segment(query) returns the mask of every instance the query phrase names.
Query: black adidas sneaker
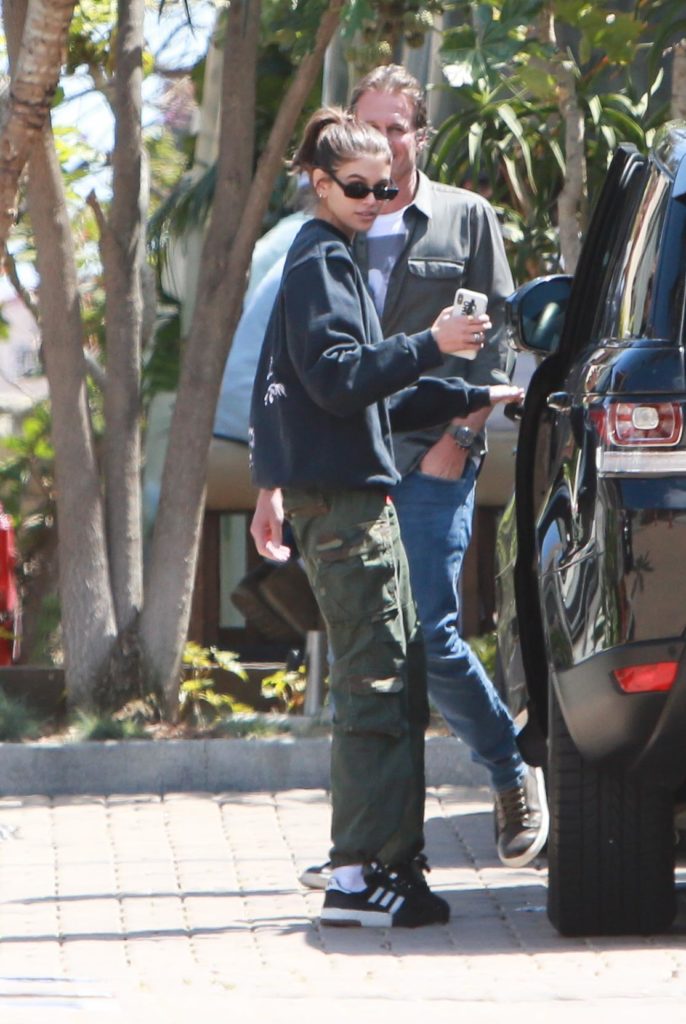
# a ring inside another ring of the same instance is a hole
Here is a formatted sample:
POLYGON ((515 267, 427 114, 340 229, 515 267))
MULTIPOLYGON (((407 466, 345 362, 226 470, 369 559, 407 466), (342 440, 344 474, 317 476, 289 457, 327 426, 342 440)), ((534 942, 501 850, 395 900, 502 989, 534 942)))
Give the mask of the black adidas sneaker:
POLYGON ((422 873, 412 869, 387 869, 375 864, 365 869, 364 876, 368 887, 360 892, 351 892, 341 889, 333 876, 328 885, 320 918, 321 924, 337 926, 385 927, 401 927, 412 928, 448 922, 450 915, 449 903, 429 890, 422 873))

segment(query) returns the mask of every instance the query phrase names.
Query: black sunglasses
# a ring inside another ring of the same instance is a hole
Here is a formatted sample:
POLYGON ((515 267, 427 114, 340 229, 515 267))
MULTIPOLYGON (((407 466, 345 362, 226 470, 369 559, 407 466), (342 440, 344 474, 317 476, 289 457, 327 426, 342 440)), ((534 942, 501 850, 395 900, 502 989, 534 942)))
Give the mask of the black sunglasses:
POLYGON ((373 186, 369 186, 361 181, 353 181, 346 183, 341 182, 330 170, 325 171, 342 190, 343 194, 348 198, 358 200, 366 198, 371 192, 377 201, 389 201, 397 197, 399 191, 398 187, 391 183, 378 183, 373 186))

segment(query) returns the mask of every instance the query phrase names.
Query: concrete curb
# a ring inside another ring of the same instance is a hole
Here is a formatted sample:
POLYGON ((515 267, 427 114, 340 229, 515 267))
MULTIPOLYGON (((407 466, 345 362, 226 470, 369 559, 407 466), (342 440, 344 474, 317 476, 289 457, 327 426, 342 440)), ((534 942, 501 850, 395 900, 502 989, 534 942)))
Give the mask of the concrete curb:
MULTIPOLYGON (((89 794, 248 791, 276 791, 290 789, 329 789, 330 738, 236 739, 79 742, 62 744, 0 743, 0 796, 39 794, 48 796, 89 794)), ((427 737, 426 752, 427 785, 483 786, 489 783, 484 769, 472 763, 465 745, 450 736, 427 737)))

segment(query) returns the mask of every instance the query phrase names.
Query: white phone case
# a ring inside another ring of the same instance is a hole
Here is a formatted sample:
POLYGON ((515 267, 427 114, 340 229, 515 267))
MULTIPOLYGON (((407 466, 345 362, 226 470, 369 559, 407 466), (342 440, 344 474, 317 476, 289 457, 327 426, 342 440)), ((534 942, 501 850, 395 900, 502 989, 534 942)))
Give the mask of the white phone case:
MULTIPOLYGON (((453 310, 453 315, 468 316, 477 316, 486 313, 488 302, 488 297, 483 293, 476 292, 465 288, 458 288, 455 295, 453 310)), ((454 354, 462 358, 471 360, 475 358, 478 350, 462 351, 454 354)))

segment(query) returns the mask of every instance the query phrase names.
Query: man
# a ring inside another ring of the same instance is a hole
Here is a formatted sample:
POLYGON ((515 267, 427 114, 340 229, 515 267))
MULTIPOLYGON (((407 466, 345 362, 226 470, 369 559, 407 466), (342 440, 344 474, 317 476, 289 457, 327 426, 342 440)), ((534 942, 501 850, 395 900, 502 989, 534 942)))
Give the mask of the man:
MULTIPOLYGON (((483 428, 490 410, 481 410, 460 421, 394 438, 396 462, 403 478, 392 494, 410 567, 411 583, 426 644, 429 696, 454 732, 471 748, 473 758, 487 768, 494 791, 498 855, 510 867, 527 864, 541 851, 547 838, 548 820, 542 772, 526 767, 518 750, 513 721, 477 658, 459 634, 459 577, 471 534, 476 480, 484 454, 483 428)), ((423 329, 439 309, 451 304, 458 286, 487 294, 492 331, 473 363, 450 355, 432 376, 461 376, 473 384, 489 384, 501 378, 507 363, 503 335, 504 298, 514 289, 496 216, 488 202, 475 193, 432 182, 417 168, 417 157, 427 137, 426 104, 420 84, 400 66, 390 64, 371 71, 355 88, 350 105, 355 114, 387 136, 393 154, 392 177, 399 196, 387 204, 368 235, 358 235, 355 242, 356 257, 364 272, 381 318, 384 336, 423 329)), ((281 546, 280 495, 260 494, 252 531, 258 547, 278 558, 281 546)), ((329 873, 327 864, 308 869, 301 878, 304 884, 324 888, 329 873)))

